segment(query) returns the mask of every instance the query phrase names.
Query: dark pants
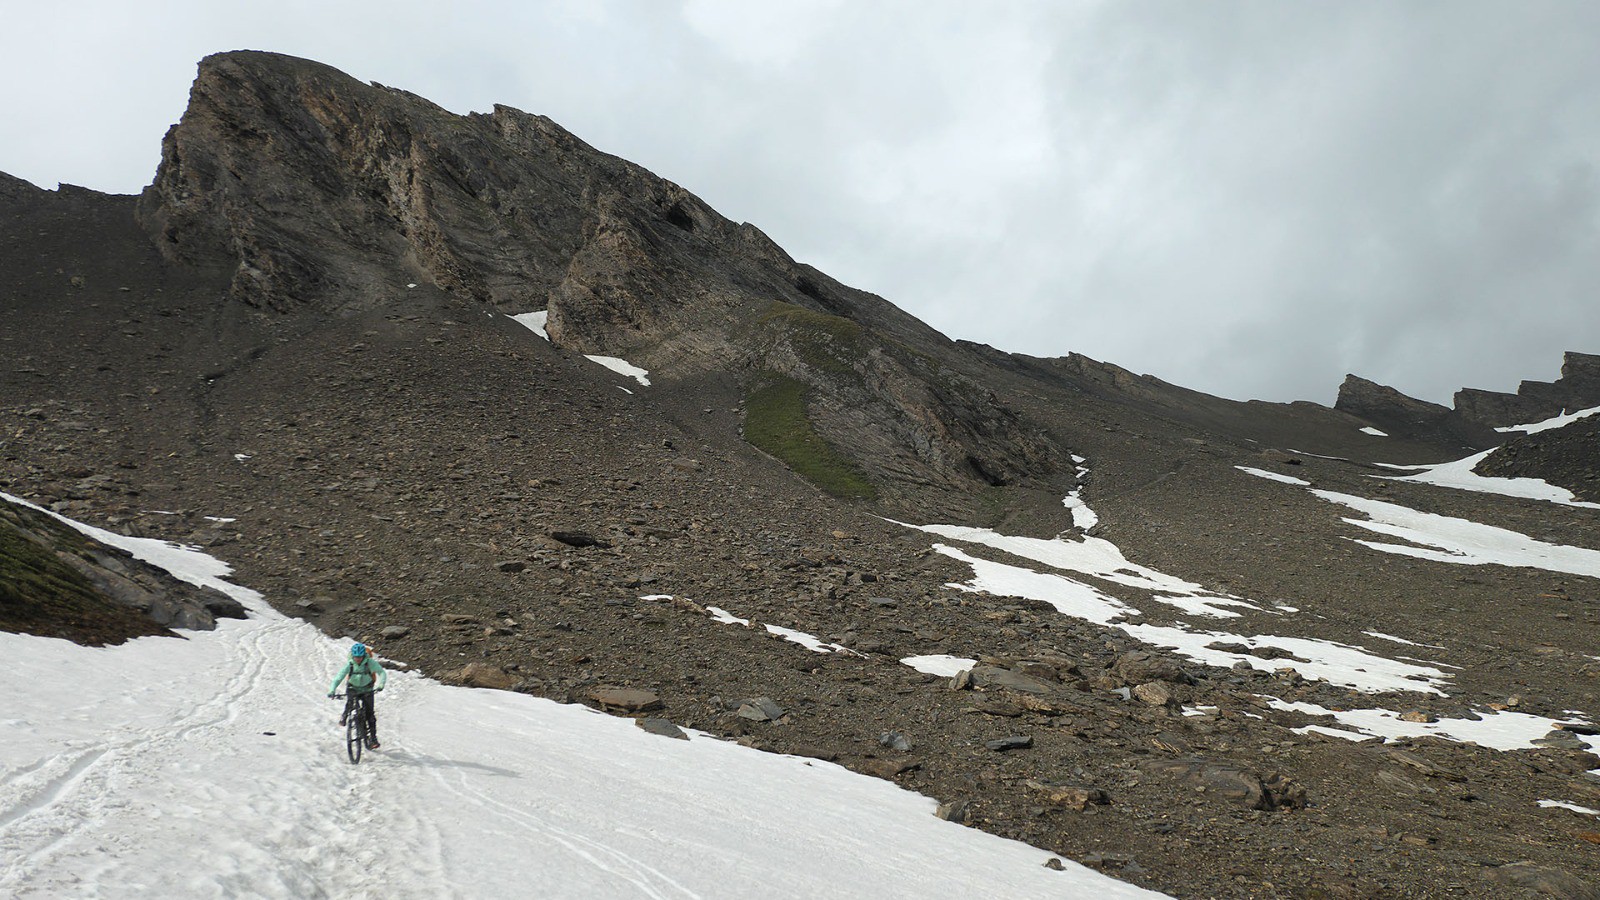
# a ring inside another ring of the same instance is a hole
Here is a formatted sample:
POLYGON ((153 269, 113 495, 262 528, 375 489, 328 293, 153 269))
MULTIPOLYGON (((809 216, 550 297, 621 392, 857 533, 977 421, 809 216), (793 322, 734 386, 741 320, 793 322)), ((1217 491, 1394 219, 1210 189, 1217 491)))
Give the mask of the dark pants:
POLYGON ((369 740, 377 742, 376 720, 374 704, 374 693, 370 690, 363 692, 357 692, 351 689, 347 694, 347 702, 344 716, 346 721, 353 712, 364 717, 369 740))

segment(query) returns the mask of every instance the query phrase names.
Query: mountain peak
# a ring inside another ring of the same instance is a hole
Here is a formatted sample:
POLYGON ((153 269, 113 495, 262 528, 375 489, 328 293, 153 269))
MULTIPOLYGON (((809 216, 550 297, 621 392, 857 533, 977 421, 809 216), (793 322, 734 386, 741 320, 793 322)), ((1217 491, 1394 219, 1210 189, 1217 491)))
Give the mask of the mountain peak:
POLYGON ((165 138, 159 173, 139 201, 140 219, 168 260, 226 271, 230 300, 288 316, 307 309, 338 313, 384 308, 417 285, 494 313, 546 312, 545 331, 556 346, 585 354, 627 358, 678 380, 733 377, 748 400, 779 382, 803 393, 808 424, 864 470, 959 488, 1054 478, 1058 453, 998 400, 952 370, 933 381, 926 361, 955 349, 951 341, 888 302, 796 262, 753 226, 734 224, 681 186, 585 143, 549 119, 500 104, 487 114, 457 115, 406 92, 365 84, 327 66, 276 54, 238 51, 205 59, 185 114, 165 138))

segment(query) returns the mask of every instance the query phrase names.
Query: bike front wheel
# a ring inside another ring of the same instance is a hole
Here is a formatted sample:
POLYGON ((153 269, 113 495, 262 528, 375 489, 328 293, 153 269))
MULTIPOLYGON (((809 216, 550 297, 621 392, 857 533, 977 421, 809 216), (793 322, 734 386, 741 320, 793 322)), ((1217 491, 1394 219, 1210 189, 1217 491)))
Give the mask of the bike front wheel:
POLYGON ((365 743, 365 724, 364 719, 358 708, 351 712, 347 724, 347 751, 351 764, 359 763, 365 743))

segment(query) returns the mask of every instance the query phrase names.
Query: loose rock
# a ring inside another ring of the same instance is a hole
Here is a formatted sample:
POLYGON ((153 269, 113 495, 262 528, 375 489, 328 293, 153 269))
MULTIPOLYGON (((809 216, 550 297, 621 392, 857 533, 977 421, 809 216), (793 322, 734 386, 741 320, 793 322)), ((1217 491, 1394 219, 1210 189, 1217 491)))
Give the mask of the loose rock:
POLYGON ((647 690, 619 687, 598 687, 588 690, 583 696, 605 709, 631 713, 647 711, 662 708, 663 704, 657 695, 647 690))
POLYGON ((904 735, 898 732, 891 731, 880 735, 879 740, 880 745, 890 749, 904 752, 912 750, 912 745, 909 739, 904 735))
POLYGON ((776 721, 787 715, 785 710, 769 698, 755 698, 744 700, 739 706, 736 713, 738 717, 758 722, 771 721, 776 721))
POLYGON ((669 720, 658 718, 645 718, 636 720, 636 726, 650 733, 680 740, 689 740, 689 736, 680 728, 669 720))

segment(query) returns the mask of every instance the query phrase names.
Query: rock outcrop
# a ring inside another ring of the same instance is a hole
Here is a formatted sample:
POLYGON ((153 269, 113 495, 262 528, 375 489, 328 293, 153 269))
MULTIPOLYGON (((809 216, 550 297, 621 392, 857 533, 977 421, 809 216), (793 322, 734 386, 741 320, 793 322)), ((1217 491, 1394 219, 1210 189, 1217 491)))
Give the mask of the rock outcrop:
POLYGON ((1500 437, 1491 427, 1469 419, 1458 412, 1447 407, 1410 397, 1396 389, 1350 374, 1340 387, 1335 409, 1371 422, 1387 434, 1397 437, 1457 441, 1469 448, 1483 449, 1499 444, 1500 437))
POLYGON ((1455 409, 1468 418, 1496 428, 1538 422, 1568 412, 1600 406, 1600 355, 1575 352, 1566 352, 1560 376, 1555 382, 1523 381, 1515 394, 1467 388, 1457 392, 1454 398, 1455 409))
POLYGON ((1525 477, 1539 479, 1570 490, 1578 500, 1600 503, 1600 415, 1593 415, 1559 428, 1513 437, 1478 464, 1474 470, 1481 475, 1510 478, 1525 477))
POLYGON ((187 584, 114 548, 92 540, 42 512, 0 500, 0 630, 69 638, 91 644, 119 643, 127 638, 151 634, 170 634, 169 628, 210 630, 218 617, 243 618, 246 612, 238 602, 215 591, 187 584))

